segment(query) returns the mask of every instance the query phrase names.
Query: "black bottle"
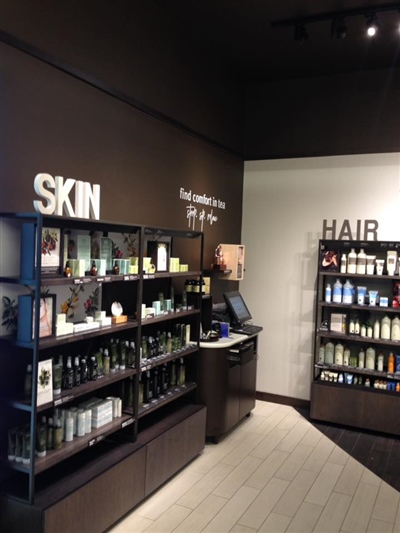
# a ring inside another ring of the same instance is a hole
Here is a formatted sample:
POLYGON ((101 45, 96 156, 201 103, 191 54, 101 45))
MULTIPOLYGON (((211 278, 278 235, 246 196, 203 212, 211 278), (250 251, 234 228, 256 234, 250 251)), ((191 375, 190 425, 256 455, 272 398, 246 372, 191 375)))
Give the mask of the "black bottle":
POLYGON ((90 380, 97 380, 97 362, 96 357, 92 356, 90 362, 90 366, 89 370, 90 380))
POLYGON ((69 355, 67 358, 67 363, 65 373, 65 388, 68 389, 72 389, 74 385, 74 371, 72 367, 71 357, 69 355))
POLYGON ((158 398, 160 394, 160 386, 159 373, 157 368, 154 368, 153 373, 153 396, 154 398, 158 398))
POLYGON ((142 373, 143 389, 143 403, 147 405, 150 401, 150 372, 148 371, 143 374, 142 373))
POLYGON ((88 380, 88 367, 87 363, 86 358, 82 358, 81 361, 81 374, 80 379, 81 377, 81 383, 86 383, 88 380))
POLYGON ((161 393, 164 394, 167 392, 168 386, 168 379, 167 366, 165 363, 161 368, 161 393))
POLYGON ((171 362, 170 371, 170 385, 172 386, 176 386, 177 384, 177 365, 175 360, 171 362))
POLYGON ((81 382, 81 367, 79 361, 79 357, 77 356, 74 361, 74 369, 73 367, 74 373, 74 386, 80 386, 81 382))

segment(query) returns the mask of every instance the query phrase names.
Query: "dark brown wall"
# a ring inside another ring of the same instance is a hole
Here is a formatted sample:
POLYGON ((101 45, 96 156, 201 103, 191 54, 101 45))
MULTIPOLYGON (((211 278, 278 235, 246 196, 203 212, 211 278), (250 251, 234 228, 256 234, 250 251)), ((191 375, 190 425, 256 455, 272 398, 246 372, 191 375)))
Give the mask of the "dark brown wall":
POLYGON ((34 0, 1 0, 0 26, 2 30, 50 55, 62 65, 66 64, 145 104, 237 153, 243 154, 244 122, 244 93, 243 88, 231 81, 223 65, 214 58, 197 51, 190 43, 190 37, 185 32, 185 28, 180 28, 162 4, 156 0, 34 0))
POLYGON ((400 151, 400 69, 393 69, 318 78, 269 83, 248 87, 245 159, 250 160, 277 158, 395 152, 400 151))
MULTIPOLYGON (((220 242, 240 242, 241 228, 243 161, 237 157, 228 154, 151 117, 47 64, 2 43, 0 52, 2 60, 1 113, 1 188, 0 211, 32 211, 36 195, 33 188, 35 174, 43 172, 100 184, 101 188, 101 207, 100 218, 105 220, 148 224, 181 229, 187 228, 186 207, 188 203, 179 198, 180 187, 225 201, 226 209, 213 208, 219 220, 213 224, 205 223, 205 264, 212 260, 214 247, 220 242)), ((202 229, 196 219, 195 230, 202 229)))

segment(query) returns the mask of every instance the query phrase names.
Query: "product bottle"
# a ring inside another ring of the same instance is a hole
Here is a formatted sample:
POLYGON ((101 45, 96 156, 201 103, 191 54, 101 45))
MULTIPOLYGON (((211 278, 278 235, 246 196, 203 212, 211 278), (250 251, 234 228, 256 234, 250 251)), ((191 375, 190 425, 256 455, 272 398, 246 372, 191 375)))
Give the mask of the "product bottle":
POLYGON ((172 353, 172 341, 171 332, 168 332, 167 337, 167 344, 166 351, 168 354, 172 353))
POLYGON ((350 317, 349 324, 349 334, 355 334, 355 321, 353 317, 350 317))
POLYGON ((349 366, 350 358, 351 354, 350 350, 347 346, 344 348, 343 355, 343 366, 349 366))
POLYGON ((149 372, 145 372, 142 376, 143 386, 143 403, 147 405, 150 401, 150 374, 149 372))
POLYGON ((379 339, 380 337, 380 321, 377 319, 376 318, 374 325, 373 335, 374 339, 379 339))
POLYGON ((184 360, 185 359, 181 358, 179 360, 178 383, 179 386, 184 386, 185 382, 185 365, 184 360))
POLYGON ((385 316, 381 322, 381 338, 385 340, 390 340, 391 336, 391 322, 390 318, 386 315, 385 316))
POLYGON ((65 421, 65 441, 70 443, 73 439, 73 418, 71 412, 68 412, 65 421))
POLYGON ((154 368, 153 371, 153 398, 158 398, 160 395, 160 390, 159 375, 158 368, 154 368))
POLYGON ((60 420, 57 420, 53 435, 53 448, 56 449, 60 449, 62 444, 62 431, 61 424, 60 420))
POLYGON ((362 369, 365 367, 365 353, 363 349, 361 347, 358 357, 358 367, 362 369))
POLYGON ((366 254, 364 253, 364 249, 361 249, 357 256, 356 273, 359 274, 366 274, 366 254))
POLYGON ((348 254, 347 267, 347 273, 351 274, 355 274, 356 272, 357 255, 354 248, 352 248, 350 253, 348 254))
POLYGON ((394 341, 399 341, 400 339, 400 318, 396 316, 392 321, 391 328, 391 340, 394 341))
POLYGON ((384 356, 382 352, 380 352, 377 359, 377 370, 381 372, 383 372, 384 362, 384 356))
POLYGON ((104 349, 103 358, 103 370, 105 375, 108 375, 110 372, 110 360, 109 353, 107 348, 104 349))
POLYGON ((79 358, 77 355, 74 360, 74 386, 80 386, 81 382, 81 367, 79 362, 79 358))
POLYGON ((334 284, 333 287, 333 302, 336 303, 342 303, 342 290, 343 286, 339 278, 338 278, 334 284))
POLYGON ((72 273, 72 272, 69 261, 66 261, 65 267, 64 270, 64 276, 67 277, 71 277, 72 273))
POLYGON ((46 417, 42 415, 41 423, 37 425, 36 430, 36 454, 38 457, 42 457, 46 456, 46 446, 47 428, 46 417))
POLYGON ((334 346, 332 342, 328 342, 325 347, 325 363, 328 364, 333 364, 334 360, 334 346))
POLYGON ((171 362, 170 382, 171 386, 176 386, 177 384, 177 375, 176 362, 175 360, 171 362))
POLYGON ((354 332, 356 335, 360 335, 360 322, 358 318, 356 318, 355 323, 354 332))
POLYGON ((31 397, 32 387, 32 364, 28 364, 26 370, 24 382, 24 394, 26 398, 30 398, 31 397))
POLYGON ((119 345, 119 369, 121 370, 125 370, 126 366, 126 342, 120 342, 119 345))
MULTIPOLYGON (((139 376, 139 389, 138 402, 140 408, 143 404, 144 398, 144 393, 143 378, 141 373, 139 376)), ((133 381, 133 378, 132 379, 133 381)))
POLYGON ((88 380, 88 367, 86 358, 82 358, 81 361, 81 383, 86 383, 88 380))
POLYGON ((388 372, 390 373, 394 373, 394 355, 391 351, 388 358, 388 372))
POLYGON ((367 335, 367 326, 364 322, 361 326, 360 331, 360 336, 362 337, 366 337, 367 335))
POLYGON ((110 371, 111 373, 115 373, 117 364, 118 356, 118 350, 116 342, 112 339, 111 338, 110 348, 111 352, 110 359, 110 371))
POLYGON ((372 347, 368 347, 366 351, 366 363, 365 368, 367 369, 374 370, 375 368, 375 355, 376 357, 375 349, 372 347))
POLYGON ((49 450, 53 448, 53 436, 54 432, 53 423, 53 419, 49 417, 47 425, 46 445, 46 449, 49 450))
POLYGON ((135 366, 136 354, 135 342, 133 341, 131 341, 128 353, 128 360, 127 362, 128 366, 135 366))
POLYGON ((93 380, 91 381, 97 380, 97 362, 96 357, 92 356, 90 362, 90 367, 89 372, 90 376, 90 380, 93 380))
POLYGON ((166 394, 168 387, 168 383, 167 366, 165 363, 161 368, 161 390, 162 394, 166 394))
POLYGON ((72 389, 74 384, 74 372, 72 366, 71 356, 68 356, 67 359, 66 372, 65 370, 66 389, 72 389))
POLYGON ((325 293, 325 302, 330 303, 332 300, 332 291, 331 284, 329 283, 326 284, 325 293))
POLYGON ((341 259, 340 268, 340 272, 342 273, 346 273, 347 269, 347 258, 346 254, 342 254, 341 259))
POLYGON ((321 345, 319 348, 319 353, 318 362, 320 363, 324 363, 325 361, 325 345, 321 345))
POLYGON ((343 285, 342 296, 342 300, 343 304, 350 304, 350 306, 353 302, 354 291, 354 287, 350 280, 346 280, 345 284, 343 285))
POLYGON ((90 273, 92 276, 96 276, 97 274, 98 269, 97 268, 95 261, 93 261, 91 266, 90 273))
POLYGON ((115 262, 113 268, 113 274, 118 275, 120 271, 119 267, 117 263, 118 262, 115 262))
POLYGON ((344 348, 342 344, 341 343, 337 343, 339 344, 336 344, 334 354, 335 360, 335 364, 339 365, 343 365, 343 352, 344 348))

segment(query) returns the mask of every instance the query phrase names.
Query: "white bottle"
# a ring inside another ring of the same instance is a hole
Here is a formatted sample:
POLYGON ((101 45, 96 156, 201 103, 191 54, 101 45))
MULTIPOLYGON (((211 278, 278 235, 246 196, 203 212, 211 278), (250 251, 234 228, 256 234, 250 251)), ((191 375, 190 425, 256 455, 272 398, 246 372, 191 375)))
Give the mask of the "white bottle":
POLYGON ((332 291, 331 284, 329 283, 326 284, 325 293, 325 302, 330 303, 332 300, 332 291))
POLYGON ((345 284, 343 286, 342 296, 342 300, 343 304, 347 304, 351 305, 353 303, 354 291, 354 287, 350 280, 346 280, 345 284))
POLYGON ((366 324, 362 324, 360 330, 360 336, 362 337, 366 337, 367 335, 367 328, 366 324))
POLYGON ((65 441, 70 443, 73 439, 74 429, 74 424, 73 417, 71 413, 72 412, 68 412, 65 421, 65 441))
POLYGON ((357 255, 354 248, 352 248, 350 253, 348 254, 347 267, 347 273, 351 274, 355 274, 356 273, 357 255))
POLYGON ((356 335, 360 335, 360 323, 358 317, 355 322, 355 325, 354 332, 356 335))
POLYGON ((359 274, 365 274, 366 272, 366 254, 364 253, 364 249, 361 249, 357 256, 356 273, 359 274))
POLYGON ((319 355, 318 362, 320 363, 324 363, 325 361, 325 346, 323 345, 321 345, 319 349, 319 355))
POLYGON ((380 321, 377 319, 376 318, 374 325, 373 335, 374 339, 379 339, 380 337, 380 321))
POLYGON ((386 316, 382 319, 381 324, 381 339, 388 340, 390 340, 391 336, 391 322, 390 317, 386 316))
POLYGON ((358 357, 358 367, 362 369, 365 367, 365 353, 363 349, 361 347, 358 357))
POLYGON ((349 366, 349 363, 351 354, 350 350, 347 346, 344 348, 343 355, 343 366, 349 366))
POLYGON ((343 286, 339 278, 338 278, 334 284, 333 287, 333 302, 336 303, 342 303, 342 290, 343 286))
POLYGON ((325 347, 325 363, 328 364, 333 364, 334 360, 334 347, 333 343, 329 342, 328 342, 325 347))
POLYGON ((335 364, 339 365, 343 365, 343 354, 344 348, 342 344, 341 343, 337 343, 339 344, 336 344, 334 353, 335 359, 335 364))
POLYGON ((372 347, 368 347, 368 348, 366 351, 366 363, 365 368, 367 369, 374 370, 375 368, 375 355, 376 357, 375 349, 372 347))
POLYGON ((355 321, 353 317, 351 317, 349 321, 349 334, 355 334, 355 321))
POLYGON ((347 258, 346 254, 342 254, 341 259, 340 268, 340 272, 342 273, 346 273, 347 269, 347 258))
POLYGON ((395 317, 392 321, 391 328, 391 340, 394 341, 399 341, 400 339, 400 319, 399 317, 395 317))
POLYGON ((378 371, 383 372, 384 360, 384 356, 382 352, 380 352, 377 359, 377 369, 378 371))

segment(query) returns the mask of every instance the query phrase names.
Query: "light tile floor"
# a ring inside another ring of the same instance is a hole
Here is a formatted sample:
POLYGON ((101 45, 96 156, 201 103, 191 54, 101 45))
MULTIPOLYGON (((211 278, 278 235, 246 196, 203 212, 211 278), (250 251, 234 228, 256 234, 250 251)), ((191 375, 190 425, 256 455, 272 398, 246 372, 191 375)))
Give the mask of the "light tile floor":
POLYGON ((299 533, 317 532, 322 533, 400 533, 400 493, 356 461, 321 433, 291 407, 258 401, 250 416, 218 444, 206 444, 204 452, 179 473, 111 529, 110 533, 167 533, 171 532, 184 533, 254 533, 259 532, 278 533, 282 532, 299 533))

